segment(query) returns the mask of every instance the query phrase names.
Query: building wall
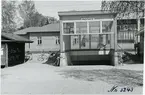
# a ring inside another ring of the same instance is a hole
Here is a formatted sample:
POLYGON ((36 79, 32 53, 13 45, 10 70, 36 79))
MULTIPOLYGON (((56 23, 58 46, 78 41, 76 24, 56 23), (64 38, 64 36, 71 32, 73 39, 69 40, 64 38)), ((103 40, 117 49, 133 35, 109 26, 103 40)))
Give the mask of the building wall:
POLYGON ((51 51, 59 50, 60 47, 58 41, 59 37, 59 33, 58 32, 52 33, 48 32, 50 33, 41 32, 37 33, 37 32, 33 33, 29 33, 29 38, 32 42, 33 40, 33 43, 30 43, 30 47, 28 43, 26 46, 26 51, 28 51, 28 50, 33 52, 44 51, 49 51, 53 50, 51 51), (38 44, 38 40, 41 39, 42 44, 38 44), (39 38, 40 37, 42 38, 39 38))
MULTIPOLYGON (((25 49, 26 51, 30 49, 29 48, 30 43, 25 43, 25 49)), ((27 39, 29 39, 29 33, 28 33, 24 35, 19 35, 27 39)))
POLYGON ((64 50, 70 50, 71 49, 70 45, 71 46, 70 36, 64 36, 63 39, 65 44, 64 48, 66 49, 64 50))
POLYGON ((71 17, 71 15, 67 16, 60 16, 60 20, 79 20, 87 18, 102 19, 111 19, 115 17, 112 15, 105 14, 103 15, 99 14, 101 15, 97 14, 99 15, 80 15, 76 16, 72 15, 71 17))
POLYGON ((7 51, 6 43, 2 43, 1 46, 2 50, 1 54, 2 52, 1 59, 1 66, 6 66, 7 64, 7 53, 6 55, 7 51))
POLYGON ((4 43, 2 43, 3 53, 4 54, 0 56, 3 57, 1 59, 1 63, 3 64, 0 64, 6 67, 9 66, 12 66, 23 63, 24 62, 25 54, 25 43, 10 42, 6 43, 5 41, 4 43))

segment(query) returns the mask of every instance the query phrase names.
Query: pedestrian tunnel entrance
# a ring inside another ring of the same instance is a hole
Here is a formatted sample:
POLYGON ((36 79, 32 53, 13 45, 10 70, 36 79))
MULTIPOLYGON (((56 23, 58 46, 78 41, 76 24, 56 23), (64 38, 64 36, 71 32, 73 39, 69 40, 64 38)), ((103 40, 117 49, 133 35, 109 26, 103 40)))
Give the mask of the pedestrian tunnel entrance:
POLYGON ((61 31, 60 36, 61 54, 60 65, 97 65, 97 64, 111 65, 113 61, 114 57, 115 46, 117 41, 116 39, 115 41, 115 33, 116 21, 114 18, 114 14, 110 14, 106 13, 105 14, 99 11, 98 12, 100 12, 98 15, 97 11, 92 12, 80 12, 74 11, 76 12, 61 12, 59 13, 60 19, 60 26, 61 31))

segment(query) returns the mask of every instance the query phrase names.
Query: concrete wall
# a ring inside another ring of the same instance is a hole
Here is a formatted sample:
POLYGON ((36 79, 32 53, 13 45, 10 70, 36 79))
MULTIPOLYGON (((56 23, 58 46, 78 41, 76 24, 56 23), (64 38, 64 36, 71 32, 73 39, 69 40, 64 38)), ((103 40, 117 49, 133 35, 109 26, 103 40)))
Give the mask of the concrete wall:
POLYGON ((68 36, 63 36, 63 40, 65 44, 64 45, 65 50, 70 50, 71 49, 71 45, 70 36, 66 35, 68 36))
POLYGON ((114 56, 111 55, 110 50, 109 50, 107 54, 101 54, 97 53, 100 52, 100 51, 93 49, 95 50, 86 50, 76 51, 72 51, 68 52, 70 53, 70 58, 71 64, 67 64, 70 65, 113 65, 111 64, 112 58, 114 56))

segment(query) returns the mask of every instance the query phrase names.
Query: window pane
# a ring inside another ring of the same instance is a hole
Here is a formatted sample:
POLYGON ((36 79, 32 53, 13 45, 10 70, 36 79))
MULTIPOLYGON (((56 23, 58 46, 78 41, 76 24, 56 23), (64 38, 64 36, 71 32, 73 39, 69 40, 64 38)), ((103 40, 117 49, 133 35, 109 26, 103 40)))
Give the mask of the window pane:
POLYGON ((100 35, 90 35, 91 37, 91 49, 104 49, 105 46, 105 49, 110 49, 110 34, 106 35, 107 34, 103 35, 102 35, 98 34, 100 35))
POLYGON ((105 32, 111 32, 112 24, 113 26, 113 21, 102 21, 102 30, 103 34, 105 32))
POLYGON ((71 49, 79 49, 79 36, 71 36, 71 49))
POLYGON ((74 32, 74 23, 63 23, 63 30, 65 34, 73 34, 74 32))
POLYGON ((97 34, 93 35, 95 34, 92 34, 88 35, 72 35, 71 38, 71 49, 105 49, 103 48, 107 49, 110 49, 110 43, 111 35, 109 34, 101 35, 103 34, 97 34))
POLYGON ((99 35, 90 35, 91 39, 91 49, 97 49, 97 48, 99 41, 99 35))
POLYGON ((140 19, 140 29, 143 29, 144 27, 144 21, 145 19, 140 19))
POLYGON ((81 49, 89 49, 89 35, 81 35, 80 38, 80 45, 81 49))
POLYGON ((95 21, 93 22, 89 22, 89 32, 92 33, 100 33, 100 22, 99 21, 95 21))
POLYGON ((108 49, 110 49, 110 43, 111 35, 109 34, 105 35, 102 35, 102 40, 103 38, 102 43, 104 46, 103 48, 108 49))
POLYGON ((87 22, 76 22, 76 33, 87 33, 87 22))

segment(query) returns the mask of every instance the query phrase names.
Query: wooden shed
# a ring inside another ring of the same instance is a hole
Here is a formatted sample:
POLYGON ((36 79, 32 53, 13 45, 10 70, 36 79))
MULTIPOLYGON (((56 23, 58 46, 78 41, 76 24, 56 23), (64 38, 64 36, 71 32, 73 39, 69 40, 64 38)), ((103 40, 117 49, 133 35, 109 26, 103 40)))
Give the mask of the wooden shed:
POLYGON ((25 54, 25 43, 31 43, 33 42, 29 40, 20 36, 10 33, 2 33, 1 36, 1 47, 2 51, 1 60, 1 67, 6 67, 15 65, 20 64, 24 62, 25 54))

